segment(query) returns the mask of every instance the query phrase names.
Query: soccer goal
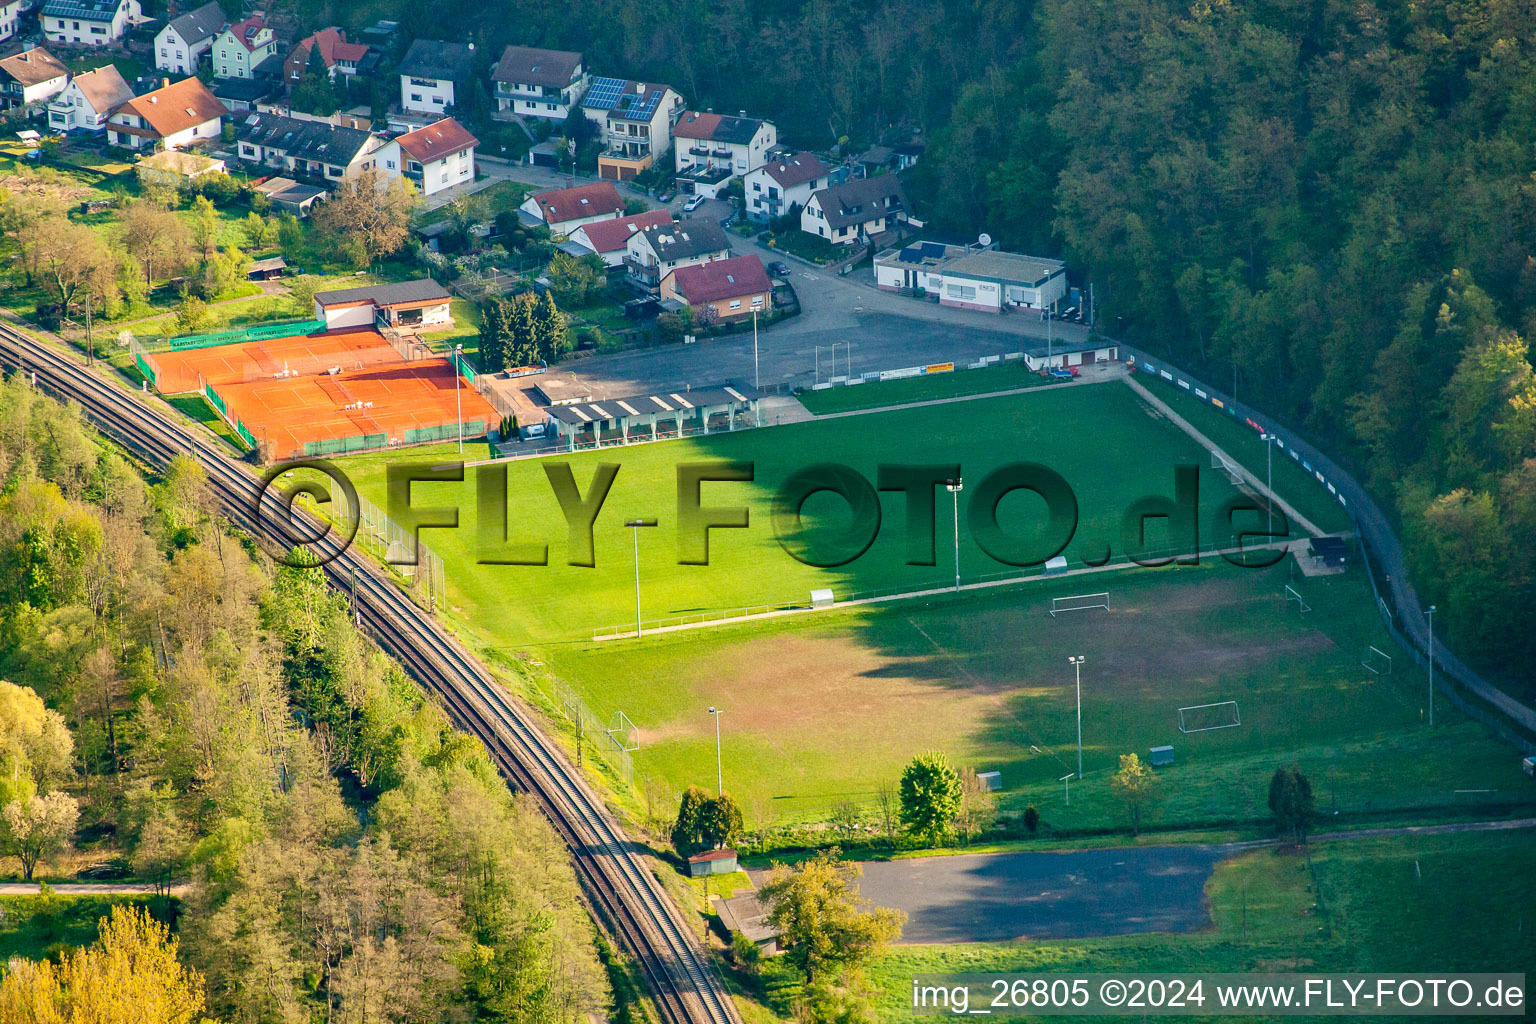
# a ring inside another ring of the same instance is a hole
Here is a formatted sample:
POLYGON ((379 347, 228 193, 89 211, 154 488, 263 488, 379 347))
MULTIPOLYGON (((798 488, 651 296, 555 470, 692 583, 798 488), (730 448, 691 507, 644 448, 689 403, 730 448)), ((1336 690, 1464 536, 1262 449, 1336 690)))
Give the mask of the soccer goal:
POLYGON ((1285 596, 1288 610, 1291 603, 1294 602, 1298 607, 1300 613, 1304 614, 1312 610, 1299 593, 1291 585, 1285 585, 1285 596))
POLYGON ((1178 708, 1178 727, 1181 732, 1187 734, 1236 727, 1241 725, 1239 707, 1237 701, 1225 701, 1208 704, 1178 708))
POLYGON ((1361 664, 1369 671, 1377 675, 1390 675, 1392 671, 1392 659, 1388 654, 1373 646, 1368 646, 1363 654, 1361 664))
POLYGON ((1241 472, 1238 465, 1219 451, 1211 449, 1211 469, 1224 473, 1233 485, 1239 485, 1243 482, 1241 472))
POLYGON ((1096 609, 1101 609, 1106 611, 1110 609, 1108 592, 1052 598, 1050 614, 1054 618, 1058 613, 1096 609))
POLYGON ((632 752, 638 749, 637 728, 623 711, 619 710, 615 712, 610 724, 605 730, 613 739, 623 752, 632 752))

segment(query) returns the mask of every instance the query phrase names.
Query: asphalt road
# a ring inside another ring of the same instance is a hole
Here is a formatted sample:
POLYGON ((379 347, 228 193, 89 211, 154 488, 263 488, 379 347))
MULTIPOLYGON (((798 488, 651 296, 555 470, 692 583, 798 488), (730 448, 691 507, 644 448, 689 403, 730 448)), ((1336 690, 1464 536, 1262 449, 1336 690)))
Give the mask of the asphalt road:
POLYGON ((1232 853, 1220 847, 1191 845, 1063 852, 947 856, 865 863, 859 890, 875 904, 904 910, 909 916, 901 941, 912 944, 1074 938, 1161 932, 1195 932, 1210 924, 1202 890, 1215 864, 1232 853))

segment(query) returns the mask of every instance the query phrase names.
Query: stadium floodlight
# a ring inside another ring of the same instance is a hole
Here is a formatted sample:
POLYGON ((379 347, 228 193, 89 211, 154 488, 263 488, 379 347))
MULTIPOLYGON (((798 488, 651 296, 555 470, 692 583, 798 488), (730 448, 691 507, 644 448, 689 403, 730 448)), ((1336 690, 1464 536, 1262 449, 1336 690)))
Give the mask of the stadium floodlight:
POLYGON ((632 530, 634 541, 635 592, 636 600, 636 639, 640 638, 642 634, 641 603, 640 581, 638 555, 638 528, 647 527, 654 527, 658 524, 656 519, 637 519, 627 520, 624 525, 632 530))
POLYGON ((1081 692, 1081 665, 1085 659, 1083 656, 1069 656, 1069 662, 1073 664, 1075 671, 1076 683, 1077 729, 1078 762, 1077 777, 1081 780, 1083 773, 1082 733, 1081 692))
POLYGON ((1267 516, 1267 524, 1272 534, 1273 522, 1273 507, 1274 497, 1272 475, 1272 454, 1275 444, 1278 439, 1276 435, 1266 432, 1261 434, 1261 440, 1266 444, 1267 496, 1268 511, 1267 516))
POLYGON ((1429 723, 1430 727, 1434 728, 1434 673, 1435 672, 1433 618, 1437 608, 1434 604, 1427 609, 1428 627, 1428 668, 1429 674, 1428 703, 1429 723))
POLYGON ((963 490, 963 480, 958 476, 944 481, 946 488, 952 495, 954 522, 954 557, 955 591, 959 592, 961 586, 960 581, 958 519, 958 494, 963 490))
POLYGON ((717 798, 723 794, 723 778, 721 764, 720 728, 719 721, 723 710, 711 705, 707 711, 714 719, 716 736, 717 756, 717 798))
POLYGON ((454 350, 455 389, 458 426, 458 451, 462 456, 463 448, 463 439, 462 401, 460 391, 460 379, 462 375, 462 343, 457 343, 454 350))

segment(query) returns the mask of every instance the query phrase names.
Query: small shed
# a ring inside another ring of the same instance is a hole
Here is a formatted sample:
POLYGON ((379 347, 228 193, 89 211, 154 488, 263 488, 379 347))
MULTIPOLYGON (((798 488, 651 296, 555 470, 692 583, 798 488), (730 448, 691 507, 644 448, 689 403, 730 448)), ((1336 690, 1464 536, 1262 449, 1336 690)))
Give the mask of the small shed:
POLYGON ((738 870, 738 860, 736 850, 730 848, 706 851, 692 856, 688 859, 690 877, 730 874, 738 870))
POLYGON ((741 934, 756 945, 764 955, 776 955, 779 951, 777 944, 778 933, 766 920, 768 908, 758 900, 754 892, 738 896, 717 899, 715 903, 721 922, 729 932, 741 934))
POLYGON ((1160 767, 1172 765, 1175 759, 1173 746, 1168 745, 1154 747, 1149 749, 1149 763, 1154 767, 1160 767))
POLYGON ((1068 564, 1067 560, 1064 556, 1058 555, 1047 560, 1044 566, 1044 574, 1049 575, 1056 575, 1066 573, 1068 569, 1068 564))
POLYGON ((826 608, 831 607, 834 603, 834 593, 830 588, 813 589, 810 594, 812 608, 826 608))
POLYGON ((135 168, 139 180, 146 184, 157 184, 178 187, 184 183, 191 182, 204 175, 219 172, 224 172, 226 168, 224 161, 194 153, 177 150, 166 150, 154 154, 140 161, 135 168))
POLYGON ((413 232, 423 243, 427 248, 433 251, 440 251, 440 239, 453 230, 453 224, 445 219, 413 228, 413 232))
POLYGON ((248 271, 248 279, 252 281, 264 281, 277 279, 282 277, 287 267, 285 258, 281 256, 276 256, 254 261, 248 271))
POLYGON ((1002 790, 1001 775, 999 771, 990 771, 986 772, 977 773, 977 779, 988 791, 998 791, 1002 790))
POLYGON ((1317 562, 1326 567, 1336 569, 1345 567, 1347 552, 1347 545, 1343 537, 1325 536, 1312 538, 1309 542, 1310 553, 1317 562))

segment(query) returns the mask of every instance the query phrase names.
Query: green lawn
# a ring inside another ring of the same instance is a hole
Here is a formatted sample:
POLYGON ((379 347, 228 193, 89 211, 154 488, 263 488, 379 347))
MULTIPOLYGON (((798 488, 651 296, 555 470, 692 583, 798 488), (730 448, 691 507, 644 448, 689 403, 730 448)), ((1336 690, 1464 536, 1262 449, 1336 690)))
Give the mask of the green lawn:
POLYGON ((912 975, 927 972, 1354 972, 1530 971, 1536 960, 1536 935, 1530 923, 1536 892, 1536 849, 1527 831, 1349 841, 1316 845, 1310 855, 1261 850, 1219 864, 1205 888, 1213 923, 1208 931, 1190 935, 1151 935, 1083 940, 895 947, 878 961, 870 976, 880 992, 880 1021, 933 1020, 909 1013, 912 975))
MULTIPOLYGON (((529 194, 537 190, 536 186, 509 180, 502 180, 470 195, 480 207, 481 216, 487 220, 492 219, 498 212, 516 210, 529 194)), ((419 226, 424 226, 447 219, 451 213, 447 205, 422 213, 414 221, 419 226)))
POLYGON ((113 905, 145 906, 158 913, 162 900, 147 896, 52 896, 0 896, 0 965, 14 956, 38 959, 64 948, 75 948, 87 945, 96 940, 98 920, 108 916, 113 905))
MULTIPOLYGON (((1073 560, 1119 545, 1122 511, 1143 495, 1172 493, 1175 464, 1199 464, 1201 451, 1118 383, 966 402, 964 430, 939 429, 957 418, 949 408, 903 410, 826 422, 811 422, 555 458, 571 464, 579 486, 586 488, 598 463, 615 462, 621 467, 595 529, 596 569, 569 565, 565 523, 539 461, 509 463, 510 540, 549 543, 549 566, 477 566, 474 483, 416 485, 417 505, 455 501, 461 508, 461 532, 426 532, 423 539, 448 561, 451 601, 488 641, 500 645, 579 638, 633 616, 634 591, 631 539, 622 523, 627 516, 657 516, 662 527, 641 538, 641 570, 647 619, 716 609, 807 600, 811 589, 830 586, 841 596, 876 588, 940 586, 954 574, 947 548, 953 520, 946 500, 936 521, 937 565, 907 565, 904 498, 896 493, 883 496, 884 522, 868 554, 841 568, 817 569, 797 562, 778 544, 769 521, 774 491, 790 474, 812 463, 842 460, 873 481, 879 463, 962 463, 966 478, 976 482, 1000 465, 1029 458, 1062 473, 1076 493, 1081 522, 1066 555, 1073 560), (709 566, 679 565, 676 501, 678 463, 701 461, 748 461, 755 465, 755 483, 704 483, 703 504, 749 507, 750 528, 711 530, 709 566), (1137 437, 1135 445, 1085 447, 1077 433, 1059 428, 1067 416, 1095 424, 1096 437, 1137 437)), ((384 465, 405 458, 440 462, 439 449, 365 456, 346 460, 362 494, 384 506, 384 465)), ((998 517, 1022 536, 1038 535, 1043 505, 1019 491, 1001 503, 998 517)), ((966 577, 1010 571, 971 543, 966 515, 961 514, 961 568, 966 577)), ((824 493, 806 503, 807 518, 834 527, 846 521, 846 505, 824 493)), ((1202 469, 1203 501, 1209 509, 1234 491, 1222 477, 1202 469)))
POLYGON ((966 396, 1055 384, 1054 380, 1030 371, 1021 360, 973 370, 969 369, 847 386, 838 386, 819 391, 808 390, 797 396, 808 410, 817 415, 966 396))
POLYGON ((1290 456, 1287 450, 1275 449, 1267 466, 1265 447, 1260 435, 1240 419, 1217 408, 1156 375, 1139 373, 1136 379, 1262 481, 1272 469, 1275 490, 1323 530, 1336 532, 1352 529, 1352 517, 1314 476, 1290 456))

